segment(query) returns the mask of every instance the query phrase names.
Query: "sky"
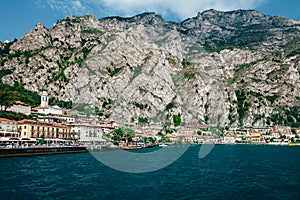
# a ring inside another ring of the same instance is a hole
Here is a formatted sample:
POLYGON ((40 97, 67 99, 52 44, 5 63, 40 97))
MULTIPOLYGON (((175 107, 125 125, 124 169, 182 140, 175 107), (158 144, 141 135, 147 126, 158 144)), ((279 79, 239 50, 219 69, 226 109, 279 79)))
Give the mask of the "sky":
POLYGON ((214 9, 222 11, 228 11, 240 9, 253 9, 271 16, 279 15, 288 18, 300 20, 300 0, 2 0, 0 3, 0 41, 19 39, 27 32, 35 27, 38 22, 43 23, 48 29, 52 28, 54 23, 71 15, 75 16, 79 16, 91 14, 99 18, 110 16, 116 16, 129 17, 146 12, 153 12, 162 16, 165 20, 179 22, 185 19, 196 16, 198 12, 202 12, 209 9, 214 9))

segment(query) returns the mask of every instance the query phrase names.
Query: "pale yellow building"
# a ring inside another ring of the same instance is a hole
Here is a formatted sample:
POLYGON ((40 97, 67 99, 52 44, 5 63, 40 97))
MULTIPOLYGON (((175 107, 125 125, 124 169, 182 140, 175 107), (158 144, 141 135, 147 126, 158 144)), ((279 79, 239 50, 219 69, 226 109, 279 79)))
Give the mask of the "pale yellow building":
POLYGON ((40 121, 24 119, 18 122, 18 129, 21 135, 19 136, 22 138, 40 138, 44 136, 44 138, 68 139, 73 139, 74 137, 71 133, 70 128, 64 124, 52 123, 40 121))
POLYGON ((250 132, 250 141, 254 143, 260 143, 264 141, 262 137, 261 138, 261 133, 259 132, 250 132))

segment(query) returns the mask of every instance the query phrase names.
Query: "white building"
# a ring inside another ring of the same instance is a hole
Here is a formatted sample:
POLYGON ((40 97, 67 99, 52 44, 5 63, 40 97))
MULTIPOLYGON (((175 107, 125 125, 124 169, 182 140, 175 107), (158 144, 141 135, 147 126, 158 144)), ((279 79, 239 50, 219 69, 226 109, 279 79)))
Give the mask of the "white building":
POLYGON ((75 123, 75 117, 74 117, 67 115, 50 115, 46 116, 39 116, 39 120, 42 121, 46 122, 59 123, 75 123))
POLYGON ((26 115, 30 115, 31 113, 31 107, 24 103, 20 101, 16 101, 14 104, 14 105, 11 106, 6 109, 8 111, 16 112, 18 113, 22 113, 26 115))
POLYGON ((48 105, 49 101, 48 94, 46 91, 43 91, 41 97, 41 107, 49 106, 48 105))
POLYGON ((71 127, 71 133, 76 134, 74 135, 79 135, 79 141, 83 144, 100 144, 106 141, 104 140, 103 139, 103 131, 101 127, 102 126, 97 125, 83 124, 68 124, 66 125, 71 127))
POLYGON ((64 114, 63 113, 63 109, 56 105, 54 106, 49 106, 49 102, 48 93, 45 91, 44 90, 41 96, 41 103, 40 107, 33 108, 39 113, 47 115, 49 114, 60 115, 64 114))
POLYGON ((54 106, 46 106, 42 107, 42 106, 34 108, 39 112, 37 113, 39 113, 47 115, 50 114, 58 115, 62 115, 63 114, 63 110, 58 106, 56 105, 54 106))
POLYGON ((18 131, 17 125, 17 121, 4 118, 0 118, 0 139, 4 137, 5 138, 17 137, 17 139, 20 135, 18 131))
POLYGON ((75 123, 75 117, 73 117, 69 115, 58 115, 57 117, 67 122, 68 123, 75 123))
POLYGON ((223 143, 228 144, 234 144, 235 143, 235 139, 234 135, 225 135, 223 138, 223 143))

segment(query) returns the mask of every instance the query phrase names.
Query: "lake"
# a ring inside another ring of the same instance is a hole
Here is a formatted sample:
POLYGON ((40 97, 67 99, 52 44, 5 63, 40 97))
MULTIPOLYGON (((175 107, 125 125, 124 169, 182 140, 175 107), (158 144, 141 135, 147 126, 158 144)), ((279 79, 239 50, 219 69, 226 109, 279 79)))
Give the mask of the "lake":
MULTIPOLYGON (((102 163, 90 153, 65 154, 24 157, 1 158, 0 177, 0 199, 300 199, 300 147, 257 145, 215 145, 209 154, 203 158, 199 158, 200 145, 189 146, 182 156, 167 166, 155 171, 144 173, 129 173, 116 170, 102 163)), ((146 152, 136 152, 137 156, 146 152)))

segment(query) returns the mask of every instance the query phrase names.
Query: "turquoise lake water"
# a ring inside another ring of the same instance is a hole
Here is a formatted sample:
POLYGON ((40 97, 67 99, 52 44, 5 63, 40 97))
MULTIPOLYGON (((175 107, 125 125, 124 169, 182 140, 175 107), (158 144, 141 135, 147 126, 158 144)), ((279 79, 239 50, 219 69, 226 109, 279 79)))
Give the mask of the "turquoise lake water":
POLYGON ((198 159, 200 145, 190 146, 182 156, 174 162, 166 167, 156 171, 145 173, 126 173, 111 168, 98 161, 91 153, 66 154, 43 156, 4 158, 0 158, 0 199, 127 199, 252 199, 300 199, 300 147, 244 145, 216 145, 206 157, 198 159))

